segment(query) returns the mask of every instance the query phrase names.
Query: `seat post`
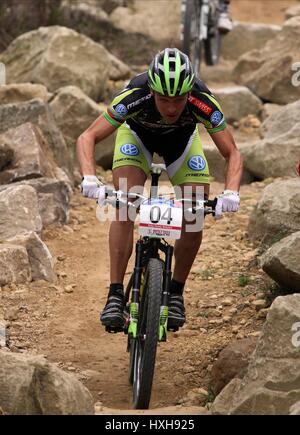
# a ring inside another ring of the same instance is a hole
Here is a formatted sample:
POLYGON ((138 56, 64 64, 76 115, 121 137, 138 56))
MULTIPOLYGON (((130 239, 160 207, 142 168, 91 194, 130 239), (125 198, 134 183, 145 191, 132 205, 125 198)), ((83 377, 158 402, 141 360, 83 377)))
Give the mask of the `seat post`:
POLYGON ((161 174, 162 173, 157 173, 151 172, 151 185, 150 198, 157 198, 158 194, 158 181, 161 174))
POLYGON ((159 178, 163 171, 166 171, 166 166, 163 164, 156 164, 152 163, 151 168, 151 189, 150 198, 157 198, 158 196, 158 182, 159 178))

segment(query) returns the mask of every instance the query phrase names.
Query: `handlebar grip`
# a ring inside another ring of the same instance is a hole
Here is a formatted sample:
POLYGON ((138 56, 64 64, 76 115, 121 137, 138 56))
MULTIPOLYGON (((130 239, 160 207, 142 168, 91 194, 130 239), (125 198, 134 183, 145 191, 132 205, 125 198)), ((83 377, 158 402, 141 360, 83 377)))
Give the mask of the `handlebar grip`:
POLYGON ((216 206, 218 198, 216 197, 212 200, 208 200, 204 203, 209 207, 210 207, 214 210, 216 206))

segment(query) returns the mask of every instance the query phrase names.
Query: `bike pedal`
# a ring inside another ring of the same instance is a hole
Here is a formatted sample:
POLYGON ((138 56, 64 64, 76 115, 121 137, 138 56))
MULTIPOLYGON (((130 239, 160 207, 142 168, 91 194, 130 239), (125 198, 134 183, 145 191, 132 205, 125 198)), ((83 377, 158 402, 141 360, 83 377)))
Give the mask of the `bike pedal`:
POLYGON ((167 331, 173 332, 177 332, 179 329, 179 327, 167 327, 167 331))
POLYGON ((117 327, 113 327, 107 326, 105 328, 106 332, 111 333, 115 333, 113 334, 117 333, 125 331, 124 330, 124 328, 117 327))

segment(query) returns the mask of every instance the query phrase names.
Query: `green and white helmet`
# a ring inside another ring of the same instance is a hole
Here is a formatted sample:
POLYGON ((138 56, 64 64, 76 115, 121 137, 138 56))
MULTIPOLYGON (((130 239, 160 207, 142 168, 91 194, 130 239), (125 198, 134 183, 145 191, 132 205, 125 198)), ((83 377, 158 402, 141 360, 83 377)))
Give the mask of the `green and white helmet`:
POLYGON ((193 67, 187 55, 176 48, 166 48, 155 56, 149 67, 148 73, 149 85, 152 90, 160 94, 171 97, 183 95, 187 93, 192 89, 195 79, 193 67))

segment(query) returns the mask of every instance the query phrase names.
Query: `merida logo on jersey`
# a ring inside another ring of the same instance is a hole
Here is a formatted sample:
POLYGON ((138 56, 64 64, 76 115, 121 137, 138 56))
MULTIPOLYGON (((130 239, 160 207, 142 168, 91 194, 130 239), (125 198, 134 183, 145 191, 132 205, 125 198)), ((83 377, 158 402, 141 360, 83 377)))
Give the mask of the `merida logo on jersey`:
POLYGON ((127 109, 129 109, 136 106, 142 102, 147 100, 151 98, 151 96, 153 95, 149 94, 145 96, 127 105, 127 109))
POLYGON ((192 104, 198 108, 203 112, 208 115, 212 112, 213 109, 202 101, 190 95, 188 98, 188 101, 192 104))
POLYGON ((122 144, 120 151, 121 149, 122 154, 130 156, 135 156, 139 154, 139 150, 137 146, 133 144, 124 144, 123 146, 122 144))
POLYGON ((202 156, 198 155, 194 155, 196 156, 191 157, 188 162, 188 167, 192 170, 197 171, 201 171, 206 167, 206 163, 202 156))

